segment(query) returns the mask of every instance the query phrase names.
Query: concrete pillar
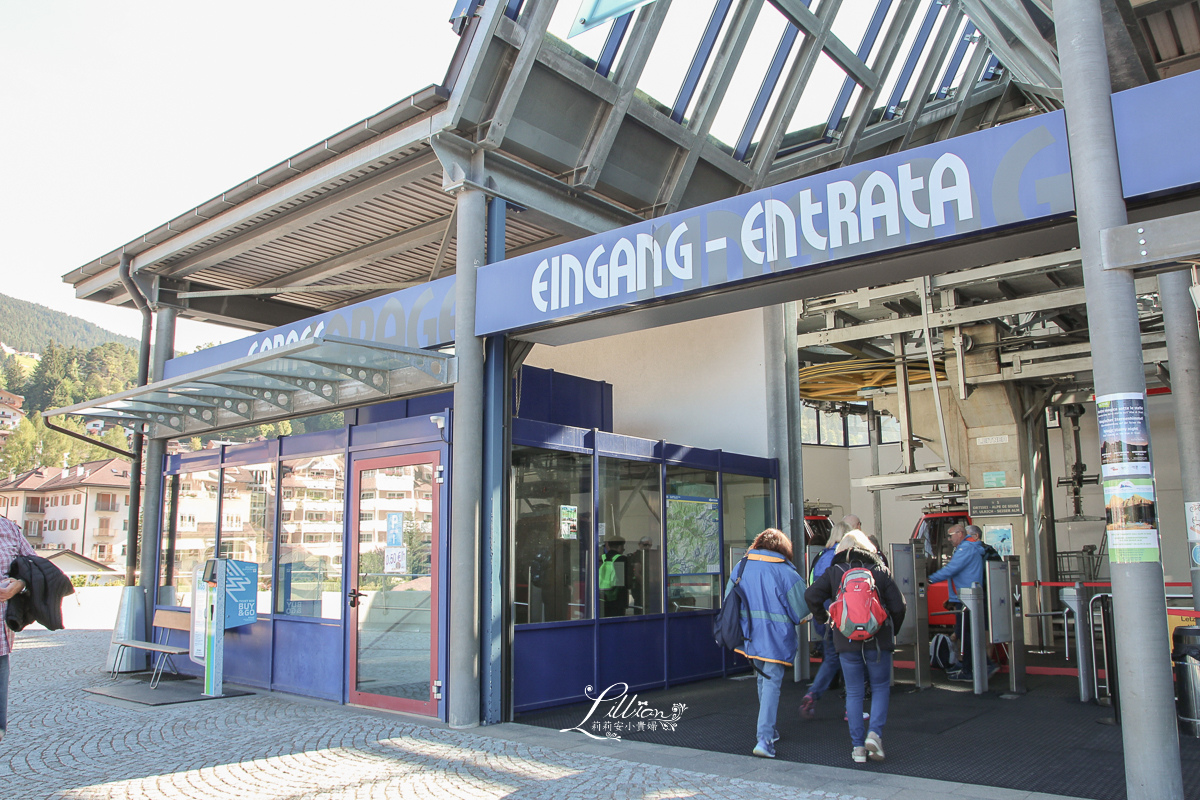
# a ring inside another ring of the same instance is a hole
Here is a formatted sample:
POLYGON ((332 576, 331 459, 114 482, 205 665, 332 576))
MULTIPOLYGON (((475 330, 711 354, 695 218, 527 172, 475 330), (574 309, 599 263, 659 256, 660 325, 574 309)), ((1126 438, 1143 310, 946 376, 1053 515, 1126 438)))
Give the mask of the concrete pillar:
MULTIPOLYGON (((1104 269, 1099 244, 1100 231, 1128 223, 1119 172, 1111 103, 1111 88, 1101 12, 1096 0, 1057 0, 1054 13, 1060 62, 1092 352, 1105 354, 1093 362, 1096 397, 1122 393, 1146 396, 1134 277, 1130 271, 1104 269)), ((1168 644, 1162 564, 1159 560, 1124 563, 1109 542, 1127 795, 1132 800, 1182 800, 1183 788, 1168 644)))
POLYGON ((1200 612, 1200 402, 1200 335, 1197 323, 1197 311, 1189 294, 1190 272, 1183 270, 1160 275, 1158 279, 1165 324, 1176 433, 1178 441, 1184 515, 1193 590, 1193 608, 1200 612))
MULTIPOLYGON (((143 460, 145 476, 142 503, 142 519, 139 554, 140 572, 139 585, 143 587, 146 605, 147 638, 152 637, 153 631, 149 628, 152 622, 157 589, 163 489, 163 462, 166 452, 166 438, 148 439, 143 460)), ((149 379, 151 383, 162 379, 165 362, 174 356, 176 309, 165 307, 157 311, 149 379)))
POLYGON ((483 341, 475 336, 476 270, 485 263, 486 196, 480 189, 466 188, 457 194, 457 237, 455 323, 455 352, 458 362, 458 380, 453 390, 452 471, 451 490, 449 666, 447 671, 448 722, 454 728, 474 727, 480 723, 480 640, 479 571, 483 450, 484 355, 483 341))

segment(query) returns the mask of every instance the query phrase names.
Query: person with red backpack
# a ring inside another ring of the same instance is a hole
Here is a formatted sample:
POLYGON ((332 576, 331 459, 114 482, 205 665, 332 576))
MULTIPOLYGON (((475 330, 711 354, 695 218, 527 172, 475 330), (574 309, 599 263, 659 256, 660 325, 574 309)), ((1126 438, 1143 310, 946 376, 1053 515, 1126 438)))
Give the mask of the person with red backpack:
POLYGON ((855 763, 884 759, 882 736, 890 701, 890 682, 896 631, 902 626, 906 611, 903 595, 867 537, 859 531, 850 531, 843 538, 829 567, 805 592, 805 601, 817 622, 829 622, 846 686, 846 712, 852 743, 852 758, 855 763), (869 679, 872 690, 869 732, 863 717, 865 683, 869 679))

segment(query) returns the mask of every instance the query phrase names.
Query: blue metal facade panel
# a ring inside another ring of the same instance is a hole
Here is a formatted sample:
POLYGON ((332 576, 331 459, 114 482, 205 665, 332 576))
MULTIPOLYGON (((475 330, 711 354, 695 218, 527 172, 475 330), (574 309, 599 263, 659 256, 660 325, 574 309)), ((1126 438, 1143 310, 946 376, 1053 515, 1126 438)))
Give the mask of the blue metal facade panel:
POLYGON ((714 612, 693 612, 685 614, 674 614, 668 616, 668 641, 667 645, 669 678, 673 683, 723 675, 723 650, 716 645, 712 633, 714 612))
POLYGON ((1112 101, 1123 191, 1126 198, 1137 198, 1180 191, 1200 185, 1200 150, 1197 146, 1197 133, 1200 129, 1200 72, 1195 71, 1112 95, 1112 101))
POLYGON ((746 475, 774 478, 778 478, 778 464, 776 460, 740 454, 723 452, 721 464, 723 471, 746 475))
POLYGON ((513 656, 513 709, 518 713, 556 705, 563 705, 584 700, 584 687, 596 685, 593 624, 588 622, 580 625, 545 627, 517 626, 514 633, 513 656))
POLYGON ((286 618, 276 618, 274 627, 273 674, 270 689, 301 695, 320 698, 338 702, 342 700, 343 674, 344 668, 342 627, 339 621, 303 621, 286 618))
POLYGON ((664 652, 665 628, 662 615, 602 621, 598 626, 598 656, 597 660, 598 682, 596 687, 599 691, 616 683, 627 683, 631 690, 661 687, 667 679, 664 652))
POLYGON ((711 450, 669 443, 664 443, 663 450, 663 455, 667 462, 681 464, 697 468, 717 470, 721 463, 721 451, 711 450))
MULTIPOLYGON (((261 618, 248 625, 227 630, 224 636, 224 677, 226 681, 263 688, 270 688, 273 656, 272 647, 272 632, 274 621, 269 618, 261 618)), ((297 659, 305 657, 307 653, 299 652, 292 656, 297 659)))
POLYGON ((279 440, 277 439, 229 447, 227 446, 224 461, 226 465, 252 464, 276 460, 279 450, 279 440))
POLYGON ((335 451, 344 450, 347 443, 347 428, 338 428, 331 430, 315 432, 293 437, 285 437, 280 440, 280 454, 282 458, 335 451))
POLYGON ((596 448, 599 455, 626 458, 630 457, 639 459, 656 460, 660 458, 659 449, 659 442, 655 441, 600 431, 596 436, 596 448))

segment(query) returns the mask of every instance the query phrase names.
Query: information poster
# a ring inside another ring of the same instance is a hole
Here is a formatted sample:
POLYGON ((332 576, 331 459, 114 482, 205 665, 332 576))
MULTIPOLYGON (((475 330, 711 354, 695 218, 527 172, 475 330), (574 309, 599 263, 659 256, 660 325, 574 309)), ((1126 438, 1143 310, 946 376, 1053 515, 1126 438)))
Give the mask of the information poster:
POLYGON ((1108 539, 1109 559, 1111 563, 1132 563, 1160 561, 1160 547, 1157 526, 1154 483, 1144 396, 1138 392, 1097 396, 1097 416, 1101 446, 1101 472, 1106 510, 1106 531, 1108 539))
POLYGON ((719 501, 714 498, 667 495, 667 573, 671 575, 720 574, 719 546, 719 501))
POLYGON ((559 508, 559 538, 565 540, 578 540, 578 507, 571 505, 561 505, 559 508))
POLYGON ((387 512, 386 545, 384 556, 384 574, 407 574, 407 548, 403 540, 404 524, 404 512, 387 512))
POLYGON ((1006 487, 1006 471, 986 471, 983 473, 985 489, 998 488, 1002 488, 1006 487))
POLYGON ((984 542, 992 546, 1002 557, 1014 555, 1013 542, 1013 529, 1011 525, 990 525, 984 527, 984 542))

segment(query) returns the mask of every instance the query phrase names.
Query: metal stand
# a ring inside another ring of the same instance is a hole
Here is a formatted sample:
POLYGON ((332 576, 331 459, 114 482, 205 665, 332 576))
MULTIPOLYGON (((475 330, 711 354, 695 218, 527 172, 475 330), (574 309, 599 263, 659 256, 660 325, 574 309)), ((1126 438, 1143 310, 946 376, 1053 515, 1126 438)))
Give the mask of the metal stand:
MULTIPOLYGON (((1082 582, 1077 582, 1074 587, 1065 587, 1060 590, 1060 598, 1070 611, 1074 619, 1076 664, 1078 672, 1080 702, 1092 702, 1096 696, 1096 690, 1093 681, 1093 661, 1092 656, 1093 644, 1090 638, 1090 627, 1087 623, 1090 610, 1088 591, 1082 582)), ((1065 633, 1069 639, 1069 632, 1065 628, 1065 633)))
POLYGON ((803 621, 797 626, 797 650, 794 663, 794 682, 806 681, 811 679, 810 637, 809 638, 810 621, 803 621))
POLYGON ((928 656, 929 642, 926 583, 926 558, 923 541, 892 544, 891 564, 894 577, 908 608, 906 619, 911 619, 913 624, 903 626, 895 635, 896 645, 901 646, 912 646, 914 651, 915 677, 915 689, 922 690, 932 687, 931 670, 928 656))
POLYGON ((1026 693, 1025 681, 1024 631, 1019 557, 1009 556, 1002 562, 986 561, 988 588, 988 627, 992 644, 1007 645, 1009 677, 1009 697, 1026 693))

